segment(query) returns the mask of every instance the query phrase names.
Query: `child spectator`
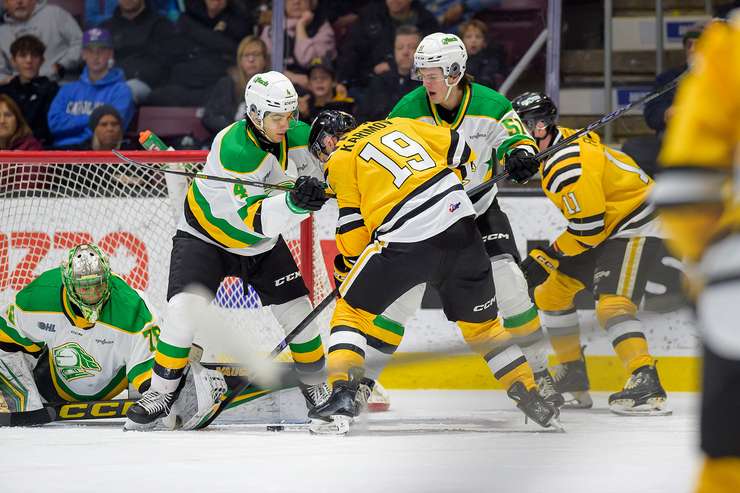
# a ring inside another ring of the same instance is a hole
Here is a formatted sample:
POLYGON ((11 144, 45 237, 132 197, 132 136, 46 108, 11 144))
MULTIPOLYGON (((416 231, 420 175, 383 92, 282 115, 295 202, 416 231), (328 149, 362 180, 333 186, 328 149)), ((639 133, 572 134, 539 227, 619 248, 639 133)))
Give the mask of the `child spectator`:
POLYGON ((45 46, 39 39, 32 35, 24 35, 16 39, 11 45, 11 62, 17 74, 7 84, 0 86, 0 93, 9 95, 19 107, 26 121, 32 130, 35 138, 48 147, 52 141, 51 134, 48 127, 47 116, 51 103, 59 89, 57 83, 44 76, 39 76, 39 71, 44 59, 45 46))
POLYGON ((61 79, 66 71, 78 68, 80 60, 80 52, 82 33, 75 19, 67 12, 58 6, 50 5, 43 1, 37 4, 37 0, 4 0, 5 12, 4 19, 5 23, 0 26, 0 77, 10 77, 12 73, 10 46, 17 37, 24 34, 32 34, 41 40, 46 47, 45 58, 40 70, 40 75, 56 80, 61 79))
POLYGON ((136 103, 141 104, 146 100, 153 88, 163 84, 168 77, 168 62, 164 47, 173 40, 175 33, 174 26, 169 20, 148 7, 145 0, 118 0, 118 4, 111 18, 100 26, 111 32, 116 63, 123 71, 136 103))
POLYGON ((396 31, 394 43, 394 58, 391 64, 391 70, 382 74, 372 76, 368 90, 360 107, 359 117, 360 121, 371 121, 385 119, 397 101, 404 95, 417 87, 419 83, 411 79, 411 72, 413 64, 413 57, 417 47, 421 40, 421 34, 415 26, 409 25, 399 26, 396 31))
POLYGON ((92 130, 88 127, 90 115, 96 107, 106 104, 114 106, 122 116, 124 130, 128 126, 134 114, 134 105, 131 91, 126 83, 121 69, 112 66, 113 52, 110 33, 105 29, 94 28, 85 32, 83 39, 83 55, 86 65, 79 80, 63 86, 53 101, 48 116, 49 127, 54 139, 53 147, 60 148, 78 146, 92 137, 92 130))
POLYGON ((244 95, 247 81, 255 74, 265 72, 270 65, 270 61, 265 43, 258 37, 252 35, 244 38, 239 45, 236 58, 237 66, 216 83, 207 100, 202 121, 205 127, 215 135, 219 131, 235 121, 243 118, 246 113, 244 95))
MULTIPOLYGON (((307 71, 309 63, 315 58, 326 58, 333 59, 336 55, 336 49, 333 29, 325 18, 316 16, 313 11, 310 0, 285 0, 285 36, 284 53, 285 69, 283 73, 296 85, 308 90, 308 82, 307 71)), ((267 45, 270 52, 272 48, 270 27, 265 27, 262 32, 262 38, 267 45)))
POLYGON ((506 70, 504 53, 502 48, 488 45, 488 28, 484 22, 474 19, 460 25, 460 36, 467 50, 468 56, 466 73, 472 75, 477 83, 496 89, 498 88, 505 78, 506 70))
POLYGON ((41 150, 43 145, 34 137, 18 106, 9 96, 2 94, 0 97, 0 150, 41 150))
POLYGON ((217 81, 227 74, 228 68, 232 65, 238 44, 252 29, 252 21, 242 10, 228 0, 185 0, 186 10, 179 18, 176 27, 178 32, 166 49, 167 60, 171 67, 169 79, 166 84, 153 90, 147 102, 152 105, 173 106, 203 106, 210 92, 217 81))
POLYGON ((353 27, 345 43, 341 47, 337 63, 338 70, 337 79, 343 85, 355 91, 351 94, 359 94, 366 89, 372 75, 378 75, 391 70, 390 63, 393 58, 395 30, 402 25, 415 25, 423 35, 439 31, 439 25, 435 17, 416 0, 386 0, 382 2, 372 2, 360 11, 359 20, 353 27))
POLYGON ((308 74, 309 93, 299 98, 299 109, 301 120, 310 123, 322 110, 339 110, 352 114, 354 110, 354 100, 342 93, 337 95, 336 87, 335 72, 329 60, 325 58, 316 58, 309 63, 308 74))

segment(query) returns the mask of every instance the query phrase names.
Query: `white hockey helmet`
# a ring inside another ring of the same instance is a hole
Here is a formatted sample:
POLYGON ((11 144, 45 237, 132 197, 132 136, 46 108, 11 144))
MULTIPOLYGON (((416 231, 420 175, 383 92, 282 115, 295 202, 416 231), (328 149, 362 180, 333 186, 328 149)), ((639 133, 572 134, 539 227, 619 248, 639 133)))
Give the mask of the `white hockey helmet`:
POLYGON ((465 45, 457 35, 438 32, 428 35, 422 39, 414 54, 414 65, 412 69, 412 79, 421 80, 418 70, 422 68, 431 68, 438 67, 442 69, 445 82, 449 86, 455 86, 461 79, 465 72, 468 57, 465 45), (448 82, 450 77, 457 79, 452 83, 448 82))
POLYGON ((248 81, 245 91, 245 102, 248 116, 257 127, 262 130, 265 116, 269 113, 294 113, 294 118, 298 117, 298 98, 296 90, 290 80, 280 72, 274 71, 256 74, 248 81))

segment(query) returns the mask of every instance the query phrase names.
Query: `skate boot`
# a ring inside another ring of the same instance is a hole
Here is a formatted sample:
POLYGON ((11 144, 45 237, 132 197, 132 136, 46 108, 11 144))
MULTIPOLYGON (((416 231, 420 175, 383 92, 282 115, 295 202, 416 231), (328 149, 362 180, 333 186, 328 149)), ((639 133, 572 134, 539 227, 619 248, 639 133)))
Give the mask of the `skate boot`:
POLYGON ((328 386, 325 382, 313 385, 301 384, 298 385, 306 401, 307 408, 310 410, 325 402, 330 396, 331 392, 328 386))
POLYGON ((664 407, 667 396, 660 382, 656 367, 646 365, 635 370, 629 378, 622 391, 609 395, 609 406, 614 413, 622 415, 668 415, 672 412, 664 407))
POLYGON ((582 409, 587 409, 593 407, 593 401, 588 391, 590 387, 585 361, 582 357, 581 359, 565 363, 555 367, 553 377, 555 388, 563 397, 565 401, 563 408, 582 409))
POLYGON ((131 423, 127 422, 124 428, 128 430, 135 429, 141 429, 153 424, 158 418, 166 416, 170 413, 172 405, 176 399, 176 393, 164 393, 154 390, 147 390, 137 402, 130 407, 126 413, 127 418, 131 423))
POLYGON ((551 427, 559 431, 564 431, 562 425, 559 421, 559 409, 548 402, 538 393, 536 389, 527 390, 522 382, 516 381, 507 391, 507 395, 516 402, 517 407, 528 417, 541 426, 547 428, 551 427))
POLYGON ((565 401, 563 396, 555 389, 555 385, 552 377, 549 371, 546 369, 542 371, 534 373, 534 377, 537 385, 539 394, 543 399, 557 408, 563 407, 565 401))
POLYGON ((310 410, 308 416, 313 419, 309 428, 312 434, 325 434, 342 435, 347 433, 352 419, 360 413, 357 404, 358 382, 350 382, 341 380, 334 383, 333 390, 330 397, 326 401, 310 410))

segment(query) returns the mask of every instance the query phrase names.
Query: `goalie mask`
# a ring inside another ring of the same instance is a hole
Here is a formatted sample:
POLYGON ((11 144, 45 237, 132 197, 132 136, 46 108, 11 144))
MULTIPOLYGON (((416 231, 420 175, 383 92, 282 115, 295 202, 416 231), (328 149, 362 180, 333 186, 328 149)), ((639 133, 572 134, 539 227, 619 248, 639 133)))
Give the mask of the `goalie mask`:
POLYGON ((71 249, 61 266, 62 280, 69 300, 80 309, 84 318, 94 324, 98 319, 100 310, 110 296, 110 286, 111 272, 108 260, 104 253, 96 246, 92 244, 82 244, 71 249))
POLYGON ((247 115, 257 128, 264 132, 264 119, 270 113, 292 113, 294 120, 298 118, 298 98, 294 86, 286 76, 276 71, 271 71, 254 75, 247 83, 245 91, 245 102, 247 110, 247 115))
POLYGON ((336 110, 324 110, 316 117, 311 125, 309 137, 309 149, 312 155, 324 162, 333 151, 337 140, 341 139, 343 135, 357 127, 356 119, 348 113, 336 110))
POLYGON ((549 133, 553 132, 558 118, 558 110, 553 100, 545 94, 537 92, 525 92, 512 100, 512 107, 526 126, 531 135, 535 136, 535 130, 541 130, 545 129, 549 133))
POLYGON ((455 86, 461 81, 466 69, 466 64, 468 57, 466 49, 461 39, 454 34, 434 33, 423 38, 414 54, 414 63, 411 73, 411 79, 422 81, 419 69, 428 68, 441 68, 443 78, 448 88, 455 86), (450 82, 451 77, 454 81, 450 82))

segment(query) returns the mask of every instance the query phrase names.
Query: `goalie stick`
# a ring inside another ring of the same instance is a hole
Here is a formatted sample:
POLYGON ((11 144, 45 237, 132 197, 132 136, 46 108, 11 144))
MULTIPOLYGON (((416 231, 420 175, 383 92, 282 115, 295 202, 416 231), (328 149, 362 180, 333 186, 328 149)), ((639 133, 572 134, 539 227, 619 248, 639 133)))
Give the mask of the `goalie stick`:
MULTIPOLYGON (((621 116, 628 111, 636 107, 649 102, 663 95, 676 87, 684 73, 683 73, 659 89, 627 105, 623 106, 604 116, 598 120, 579 130, 569 137, 543 151, 541 151, 534 156, 537 161, 541 161, 545 158, 555 153, 569 145, 586 134, 600 128, 621 116)), ((489 189, 494 185, 508 176, 508 172, 499 174, 465 192, 470 196, 474 196, 489 189)))

